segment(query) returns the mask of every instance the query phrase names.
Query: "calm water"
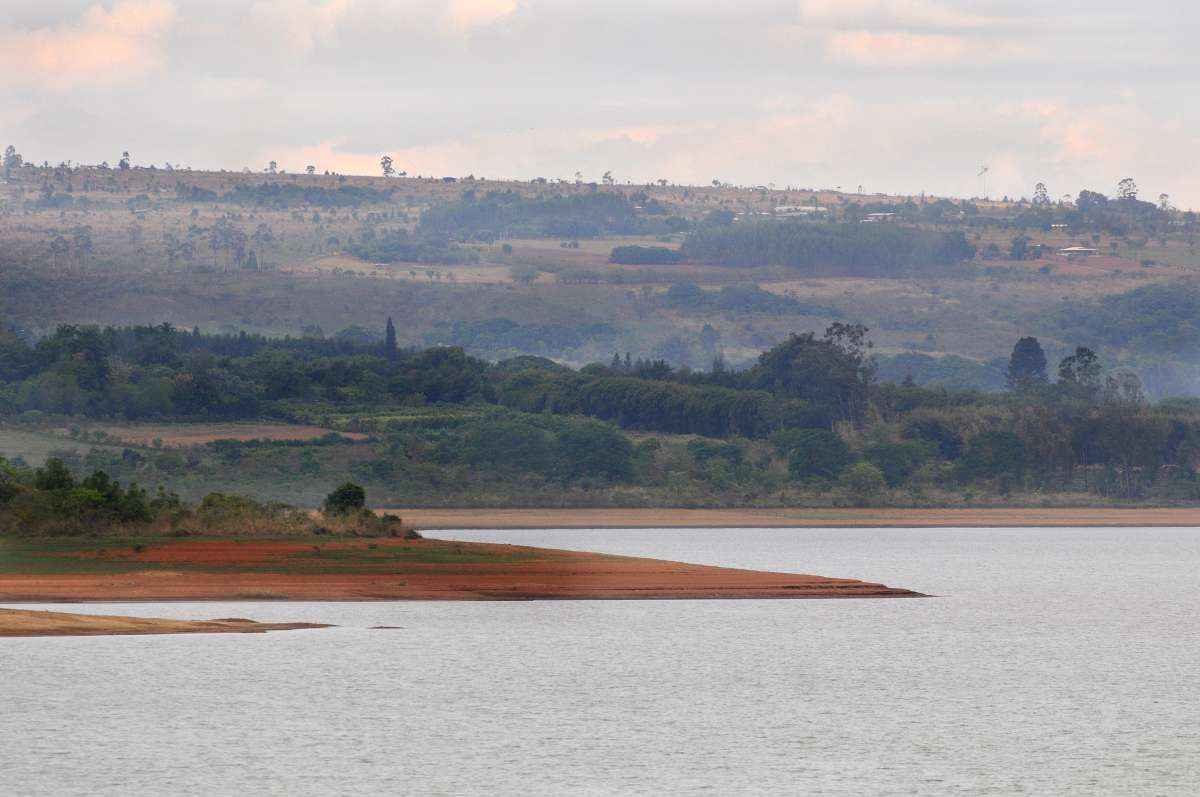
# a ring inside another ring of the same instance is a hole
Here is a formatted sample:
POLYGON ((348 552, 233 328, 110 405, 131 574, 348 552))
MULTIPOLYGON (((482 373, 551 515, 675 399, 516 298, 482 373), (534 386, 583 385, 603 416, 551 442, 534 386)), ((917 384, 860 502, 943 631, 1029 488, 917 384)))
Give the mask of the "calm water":
POLYGON ((1200 788, 1200 530, 1017 530, 830 530, 465 532, 448 535, 875 580, 941 595, 932 600, 290 604, 268 603, 77 606, 73 610, 189 618, 232 616, 335 622, 340 629, 257 635, 0 640, 0 794, 669 794, 860 793, 879 794, 1197 794, 1200 788), (402 625, 402 630, 368 631, 371 625, 402 625))

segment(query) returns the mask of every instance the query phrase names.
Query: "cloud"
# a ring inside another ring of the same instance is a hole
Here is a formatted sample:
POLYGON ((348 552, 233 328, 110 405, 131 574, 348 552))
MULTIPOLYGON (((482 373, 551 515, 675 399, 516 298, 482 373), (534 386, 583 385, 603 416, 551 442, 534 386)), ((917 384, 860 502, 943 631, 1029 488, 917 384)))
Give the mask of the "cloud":
POLYGON ((336 34, 337 26, 352 10, 351 0, 327 0, 323 2, 311 2, 307 0, 260 0, 249 7, 249 13, 252 23, 264 33, 263 42, 279 45, 297 54, 307 54, 323 43, 330 41, 336 34))
POLYGON ((499 22, 516 12, 521 4, 516 0, 450 0, 446 2, 431 0, 257 0, 249 9, 250 24, 263 42, 279 51, 305 56, 322 47, 345 46, 356 40, 368 40, 373 36, 404 37, 407 46, 412 47, 412 37, 429 34, 435 37, 455 36, 499 22))
POLYGON ((801 21, 810 25, 837 28, 932 30, 968 30, 992 27, 1002 21, 995 17, 960 10, 924 0, 799 0, 799 12, 801 21))
POLYGON ((489 25, 506 18, 517 10, 519 3, 515 0, 454 0, 449 5, 449 17, 452 24, 460 30, 489 25))
POLYGON ((945 35, 919 34, 904 32, 888 32, 853 31, 832 33, 825 42, 827 56, 831 59, 871 67, 936 65, 954 63, 969 57, 976 49, 976 43, 964 37, 945 35))
POLYGON ((61 90, 82 86, 105 86, 139 78, 163 68, 165 58, 165 38, 175 18, 175 7, 165 0, 122 0, 107 10, 100 4, 90 5, 76 22, 29 30, 18 30, 0 34, 0 82, 61 90))
POLYGON ((799 17, 804 30, 819 31, 828 61, 868 68, 901 68, 989 62, 1023 53, 1026 49, 1018 39, 1006 40, 1003 35, 1010 25, 1003 18, 962 10, 926 0, 799 0, 799 17))

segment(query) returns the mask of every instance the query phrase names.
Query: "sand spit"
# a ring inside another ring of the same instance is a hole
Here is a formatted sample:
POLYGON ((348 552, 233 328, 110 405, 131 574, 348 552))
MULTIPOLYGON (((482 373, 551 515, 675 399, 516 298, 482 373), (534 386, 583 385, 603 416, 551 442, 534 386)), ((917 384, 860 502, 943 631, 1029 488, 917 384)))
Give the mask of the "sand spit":
POLYGON ((44 558, 38 572, 0 571, 0 602, 24 602, 304 600, 309 601, 385 600, 676 599, 920 597, 918 593, 857 580, 733 569, 650 559, 508 545, 420 539, 349 540, 316 544, 277 540, 184 540, 150 543, 137 547, 90 549, 44 558))
POLYGON ((328 625, 305 623, 259 623, 252 620, 234 618, 202 621, 192 621, 76 614, 44 611, 35 611, 0 608, 0 637, 67 636, 175 634, 186 633, 263 633, 270 631, 324 628, 328 625))

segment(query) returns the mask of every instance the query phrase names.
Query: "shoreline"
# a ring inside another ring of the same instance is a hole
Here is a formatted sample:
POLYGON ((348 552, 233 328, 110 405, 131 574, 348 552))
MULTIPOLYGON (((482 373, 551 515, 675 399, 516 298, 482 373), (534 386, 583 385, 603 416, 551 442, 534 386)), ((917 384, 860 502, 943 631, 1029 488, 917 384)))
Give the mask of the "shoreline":
POLYGON ((0 574, 0 603, 212 601, 474 601, 692 599, 803 599, 927 597, 917 592, 849 578, 736 569, 645 558, 490 543, 419 539, 281 540, 173 538, 136 545, 85 545, 68 551, 24 550, 21 555, 38 563, 37 572, 16 568, 0 574))
POLYGON ((262 623, 248 619, 234 618, 195 621, 85 614, 0 608, 0 638, 70 636, 147 635, 213 633, 262 633, 277 631, 329 628, 328 624, 302 623, 262 623))
POLYGON ((752 528, 1073 528, 1200 527, 1200 507, 988 508, 773 508, 721 509, 650 508, 504 508, 382 508, 379 513, 401 516, 405 524, 421 530, 671 529, 752 528))

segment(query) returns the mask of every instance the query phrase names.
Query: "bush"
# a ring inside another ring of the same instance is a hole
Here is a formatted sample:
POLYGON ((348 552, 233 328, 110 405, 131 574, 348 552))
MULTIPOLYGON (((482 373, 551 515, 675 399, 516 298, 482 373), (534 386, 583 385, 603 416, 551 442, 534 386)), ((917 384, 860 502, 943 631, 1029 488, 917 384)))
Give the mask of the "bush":
POLYGON ((323 504, 323 512, 328 515, 346 515, 356 512, 365 508, 366 497, 365 490, 360 486, 351 482, 346 482, 339 486, 327 496, 323 504))
POLYGON ((665 247, 629 245, 615 247, 611 253, 609 262, 616 264, 641 265, 672 265, 681 262, 682 256, 678 251, 665 247))
POLYGON ((73 475, 62 460, 57 458, 52 458, 47 460, 44 466, 36 471, 34 479, 34 485, 37 489, 49 491, 71 489, 75 484, 73 475))
POLYGON ((803 480, 833 480, 849 465, 851 459, 849 449, 839 436, 829 430, 821 429, 801 429, 787 435, 787 443, 791 448, 789 455, 789 472, 794 479, 803 480))
POLYGON ((927 444, 911 442, 883 443, 871 446, 865 452, 866 459, 880 470, 890 487, 895 487, 906 481, 911 474, 918 469, 928 456, 927 444))
POLYGON ((851 466, 842 473, 839 479, 839 488, 847 501, 855 506, 867 506, 876 501, 886 488, 887 484, 883 474, 878 467, 868 462, 858 462, 851 466))

